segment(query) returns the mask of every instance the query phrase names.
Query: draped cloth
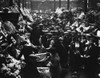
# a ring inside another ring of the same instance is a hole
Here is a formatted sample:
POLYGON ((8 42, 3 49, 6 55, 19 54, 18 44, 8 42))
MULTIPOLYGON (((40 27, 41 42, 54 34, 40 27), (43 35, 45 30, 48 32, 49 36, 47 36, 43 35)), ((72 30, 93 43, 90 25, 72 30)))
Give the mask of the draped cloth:
POLYGON ((5 21, 3 26, 7 33, 7 34, 11 35, 9 34, 13 34, 18 31, 16 29, 15 27, 10 21, 6 21, 6 23, 5 21))

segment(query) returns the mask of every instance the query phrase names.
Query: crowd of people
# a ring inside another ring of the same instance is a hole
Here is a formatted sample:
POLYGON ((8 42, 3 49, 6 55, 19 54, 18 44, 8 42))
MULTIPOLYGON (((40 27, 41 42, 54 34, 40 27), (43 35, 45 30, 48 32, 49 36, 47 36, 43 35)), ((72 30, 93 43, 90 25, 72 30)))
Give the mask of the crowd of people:
POLYGON ((21 4, 20 7, 15 4, 15 5, 5 8, 1 11, 1 13, 6 14, 16 14, 16 12, 19 16, 20 17, 16 18, 13 15, 13 19, 19 20, 17 21, 13 21, 2 17, 2 14, 0 17, 0 77, 3 78, 43 78, 38 71, 37 67, 39 66, 43 67, 44 66, 49 66, 50 68, 50 73, 51 73, 50 77, 44 77, 47 78, 63 78, 64 74, 62 73, 65 69, 69 69, 72 73, 72 78, 76 78, 75 76, 79 77, 80 76, 79 71, 84 70, 91 73, 93 76, 93 78, 97 78, 99 77, 100 69, 100 52, 99 54, 100 46, 100 26, 99 28, 100 22, 99 24, 100 16, 100 6, 98 10, 94 10, 90 9, 88 12, 84 12, 82 8, 78 8, 70 10, 68 10, 61 8, 57 9, 54 13, 49 14, 45 14, 31 13, 28 9, 24 8, 23 8, 21 4), (37 62, 36 57, 34 58, 29 55, 41 54, 42 53, 48 53, 45 55, 51 57, 44 62, 38 63, 37 62))

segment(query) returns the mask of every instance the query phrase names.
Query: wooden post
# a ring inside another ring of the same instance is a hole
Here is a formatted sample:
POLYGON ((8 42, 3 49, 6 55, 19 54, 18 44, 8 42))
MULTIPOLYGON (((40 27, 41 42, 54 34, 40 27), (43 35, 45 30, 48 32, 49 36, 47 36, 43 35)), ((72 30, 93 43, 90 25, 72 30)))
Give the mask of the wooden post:
POLYGON ((22 4, 24 8, 25 6, 25 0, 22 0, 22 4))
POLYGON ((24 0, 24 7, 26 7, 26 0, 24 0))
POLYGON ((84 11, 86 14, 87 10, 87 0, 84 0, 84 11))
POLYGON ((59 0, 59 8, 61 8, 61 0, 59 0))
POLYGON ((33 8, 33 2, 34 1, 30 0, 31 4, 31 11, 33 8))
POLYGON ((67 8, 69 11, 70 5, 70 0, 67 0, 67 8))
POLYGON ((54 0, 54 13, 56 9, 56 0, 54 0))
POLYGON ((18 5, 20 8, 20 5, 21 1, 19 0, 18 1, 18 5))

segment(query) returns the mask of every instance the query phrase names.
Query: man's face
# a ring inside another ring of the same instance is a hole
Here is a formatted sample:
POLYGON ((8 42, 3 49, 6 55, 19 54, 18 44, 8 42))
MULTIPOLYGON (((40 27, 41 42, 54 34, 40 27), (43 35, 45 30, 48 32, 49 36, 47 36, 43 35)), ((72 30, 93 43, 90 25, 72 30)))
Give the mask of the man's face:
POLYGON ((16 40, 12 37, 11 38, 12 42, 15 44, 16 44, 16 40))
POLYGON ((97 7, 99 7, 100 9, 100 3, 97 3, 97 7))

